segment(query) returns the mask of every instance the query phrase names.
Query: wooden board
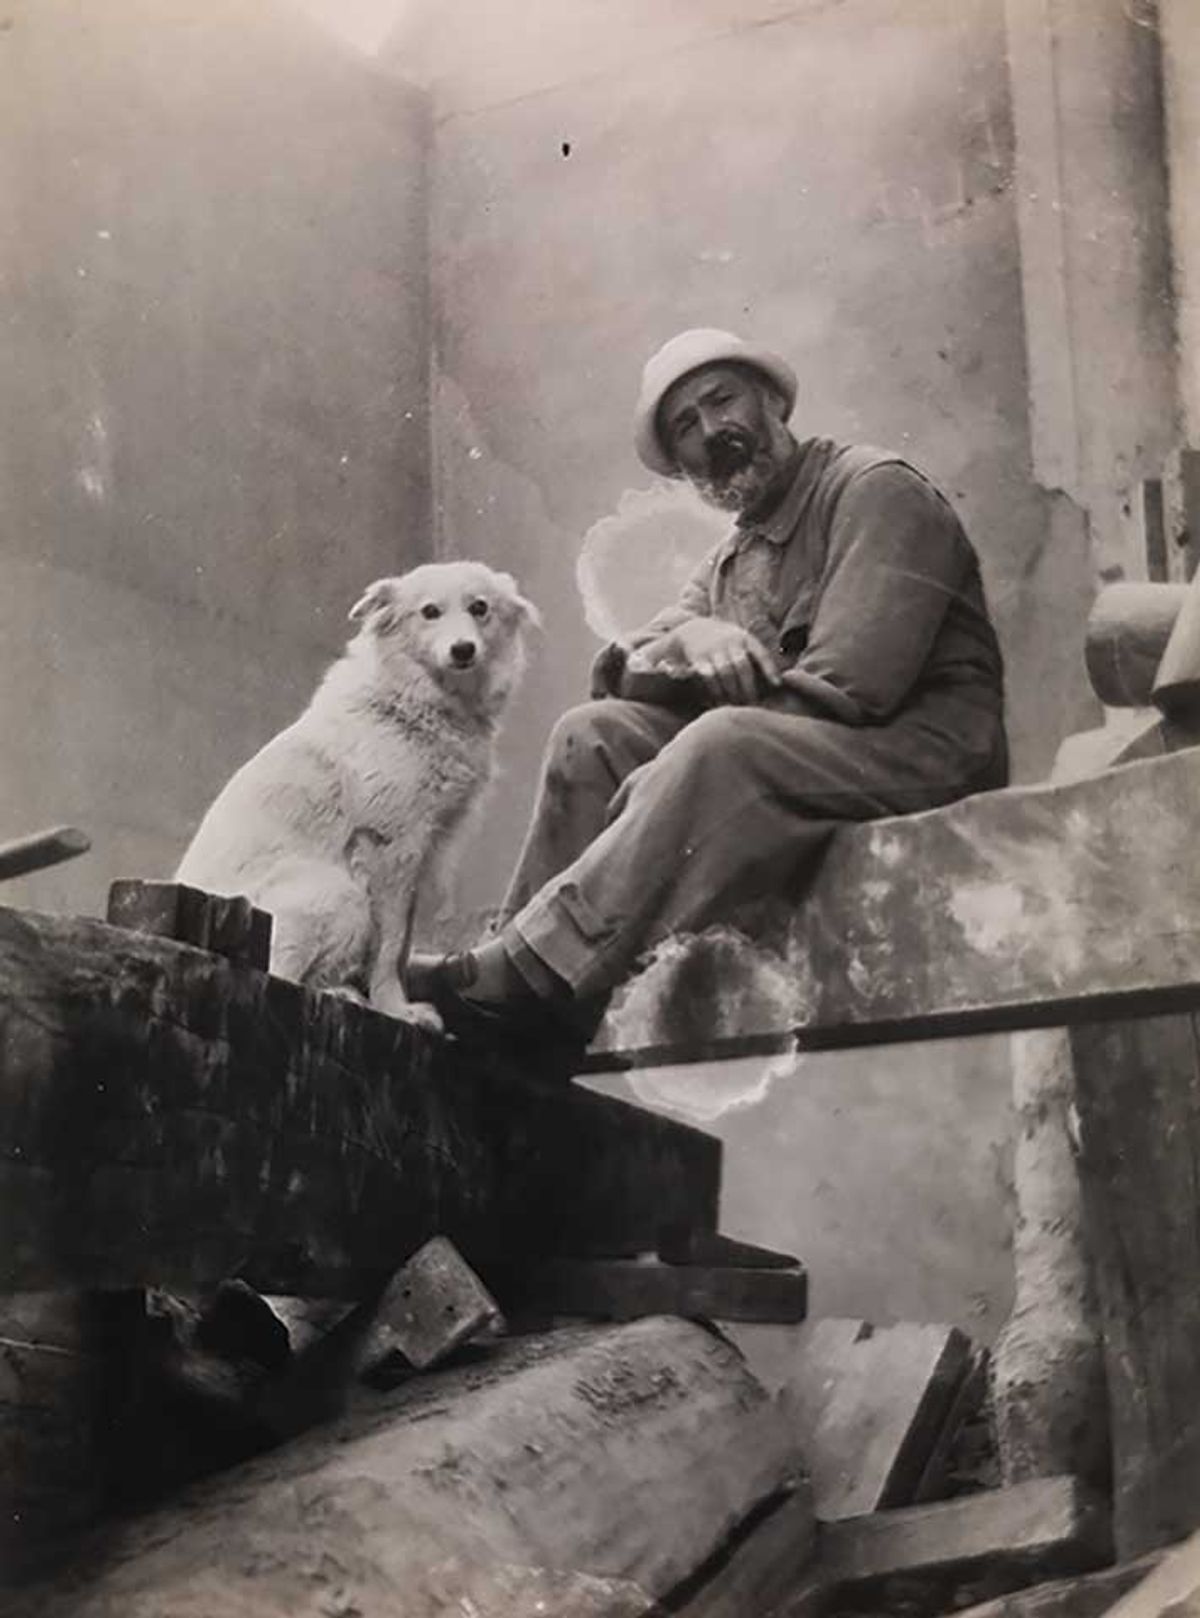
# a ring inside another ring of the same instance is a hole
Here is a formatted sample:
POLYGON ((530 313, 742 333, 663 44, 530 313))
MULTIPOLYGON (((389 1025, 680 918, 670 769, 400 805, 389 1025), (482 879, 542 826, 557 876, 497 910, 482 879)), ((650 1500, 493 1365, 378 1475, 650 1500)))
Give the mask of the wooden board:
POLYGON ((1060 1573, 1084 1571, 1110 1559, 1107 1511, 1098 1500, 1071 1478, 1046 1478, 941 1503, 904 1508, 828 1525, 820 1535, 820 1573, 843 1592, 850 1587, 884 1587, 888 1580, 921 1576, 928 1580, 968 1582, 981 1574, 1003 1588, 1060 1573))
POLYGON ((665 1264, 632 1260, 550 1261, 489 1268, 484 1273, 506 1310, 524 1310, 544 1316, 572 1316, 596 1319, 627 1320, 649 1315, 672 1314, 687 1318, 792 1322, 804 1319, 807 1306, 807 1275, 801 1265, 789 1269, 665 1264))
POLYGON ((796 1328, 728 1324, 721 1327, 746 1355, 748 1364, 768 1387, 783 1394, 797 1424, 814 1483, 819 1518, 835 1521, 914 1502, 971 1363, 970 1343, 960 1331, 947 1326, 904 1324, 876 1329, 858 1320, 824 1319, 796 1328))
MULTIPOLYGON (((937 811, 841 829, 803 902, 776 917, 788 930, 787 960, 747 953, 743 976, 724 998, 739 1009, 736 1028, 725 1022, 721 995, 705 1008, 672 1005, 670 976, 653 1010, 630 1029, 613 1008, 600 1050, 587 1060, 590 1070, 802 1049, 818 1050, 1159 1014, 1200 1008, 1200 862, 1195 859, 1196 804, 1200 801, 1200 750, 1193 748, 1084 781, 985 794, 937 811)), ((683 956, 728 948, 723 939, 699 939, 683 956)), ((680 985, 693 976, 682 957, 670 970, 680 985)), ((735 969, 723 956, 722 973, 735 969)))
MULTIPOLYGON (((164 1612, 252 1612, 256 1618, 314 1618, 337 1600, 341 1610, 422 1618, 460 1609, 469 1574, 494 1585, 504 1570, 553 1569, 558 1576, 617 1582, 677 1610, 701 1595, 778 1500, 793 1497, 803 1460, 796 1445, 733 1349, 709 1331, 681 1321, 655 1320, 620 1327, 582 1328, 500 1345, 483 1363, 422 1378, 386 1395, 363 1394, 349 1415, 231 1473, 191 1488, 186 1500, 123 1527, 117 1557, 109 1535, 79 1577, 36 1590, 10 1610, 43 1618, 144 1618, 164 1612)), ((801 1549, 812 1543, 812 1518, 799 1508, 786 1523, 801 1549)), ((694 1609, 708 1618, 734 1611, 711 1603, 694 1609)), ((788 1549, 794 1569, 802 1552, 788 1549)))
POLYGON ((957 1618, 1097 1618, 1110 1612, 1117 1601, 1146 1578, 1161 1559, 1156 1553, 1143 1558, 1067 1579, 1047 1581, 962 1610, 957 1618))
POLYGON ((264 1291, 315 1294, 392 1270, 426 1238, 443 1233, 476 1265, 494 1253, 625 1254, 651 1249, 664 1223, 716 1228, 721 1145, 698 1131, 565 1083, 554 1086, 465 1059, 456 1046, 405 1024, 186 946, 89 921, 0 911, 0 1289, 157 1283, 185 1292, 243 1272, 264 1291))

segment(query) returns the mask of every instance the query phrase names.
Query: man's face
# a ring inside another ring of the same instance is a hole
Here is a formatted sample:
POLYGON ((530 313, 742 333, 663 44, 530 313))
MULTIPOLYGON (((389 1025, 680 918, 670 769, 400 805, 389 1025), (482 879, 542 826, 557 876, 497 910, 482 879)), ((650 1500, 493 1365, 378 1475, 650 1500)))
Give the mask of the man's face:
POLYGON ((659 408, 658 425, 662 440, 681 471, 706 501, 724 510, 740 514, 752 512, 773 492, 791 461, 795 442, 783 423, 784 402, 757 372, 738 364, 720 363, 705 367, 681 379, 666 394, 659 408))

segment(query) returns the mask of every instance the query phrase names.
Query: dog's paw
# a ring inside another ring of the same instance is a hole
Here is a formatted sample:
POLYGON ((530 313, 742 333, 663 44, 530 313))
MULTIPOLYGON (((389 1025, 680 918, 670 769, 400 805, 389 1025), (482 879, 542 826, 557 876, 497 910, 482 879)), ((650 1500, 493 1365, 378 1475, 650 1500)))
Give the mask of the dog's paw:
POLYGON ((430 1032, 445 1033, 444 1021, 434 1005, 428 1002, 416 1001, 407 1004, 402 1010, 392 1013, 402 1020, 430 1032))

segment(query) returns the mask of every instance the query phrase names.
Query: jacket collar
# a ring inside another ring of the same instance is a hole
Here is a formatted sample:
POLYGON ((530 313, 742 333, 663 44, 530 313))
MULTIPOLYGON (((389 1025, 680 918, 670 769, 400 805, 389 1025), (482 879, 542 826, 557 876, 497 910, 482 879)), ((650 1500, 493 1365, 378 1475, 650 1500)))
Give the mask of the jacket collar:
POLYGON ((813 438, 801 443, 795 474, 784 496, 769 517, 760 523, 738 523, 720 546, 716 559, 716 568, 721 569, 747 544, 760 538, 775 546, 783 546, 793 538, 814 491, 818 478, 826 463, 831 446, 829 440, 813 438))

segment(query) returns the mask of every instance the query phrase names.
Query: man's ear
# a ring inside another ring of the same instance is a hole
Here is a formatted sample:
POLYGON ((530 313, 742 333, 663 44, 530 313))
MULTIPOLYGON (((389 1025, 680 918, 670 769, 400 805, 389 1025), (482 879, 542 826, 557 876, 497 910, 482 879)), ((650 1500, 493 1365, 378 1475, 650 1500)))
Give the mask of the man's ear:
POLYGON ((370 627, 381 631, 393 627, 396 621, 398 604, 395 578, 385 578, 374 581, 349 611, 348 617, 351 622, 361 622, 371 620, 370 627))

